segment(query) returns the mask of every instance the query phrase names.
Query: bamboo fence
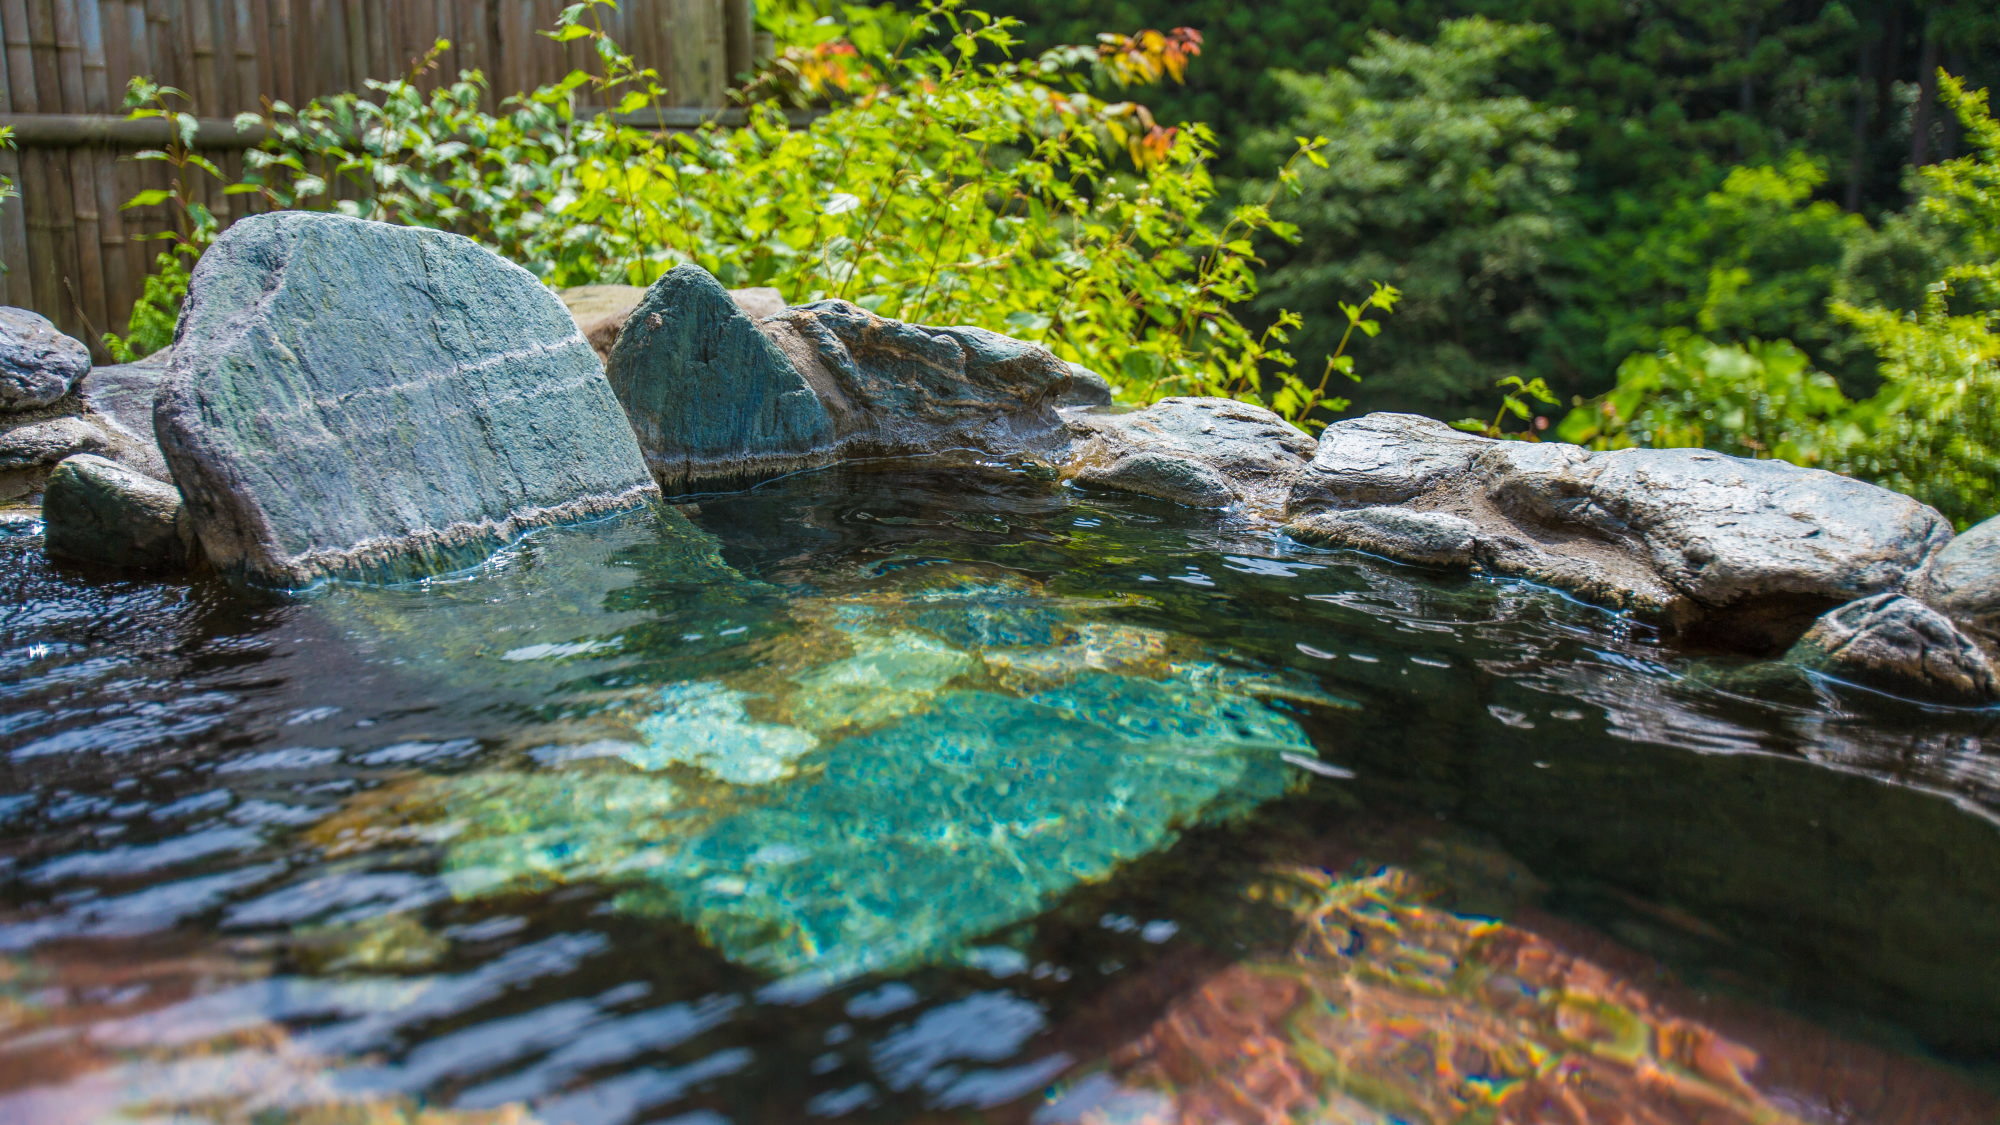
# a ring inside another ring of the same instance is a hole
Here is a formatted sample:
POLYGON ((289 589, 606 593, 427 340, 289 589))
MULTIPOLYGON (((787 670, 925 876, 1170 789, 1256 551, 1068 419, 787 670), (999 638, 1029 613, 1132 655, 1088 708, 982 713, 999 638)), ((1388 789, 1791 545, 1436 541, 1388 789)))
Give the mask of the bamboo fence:
MULTIPOLYGON (((203 123, 196 145, 233 180, 243 173, 243 150, 257 139, 230 126, 235 113, 260 110, 264 96, 300 105, 316 96, 361 88, 362 80, 399 78, 442 37, 453 44, 427 81, 454 78, 461 69, 482 69, 497 95, 535 88, 588 63, 588 43, 559 44, 538 33, 552 26, 566 0, 0 0, 0 124, 15 126, 19 151, 0 151, 0 174, 14 178, 22 197, 0 205, 0 303, 35 309, 96 349, 102 331, 121 331, 161 245, 144 239, 172 225, 164 209, 120 210, 139 191, 168 186, 167 166, 131 158, 163 140, 158 122, 124 122, 123 96, 129 78, 140 74, 188 92, 203 123)), ((660 70, 674 105, 700 109, 725 105, 729 86, 751 63, 750 0, 624 0, 606 25, 641 64, 660 70)), ((225 222, 254 204, 255 195, 223 196, 220 184, 206 184, 204 201, 225 222)))

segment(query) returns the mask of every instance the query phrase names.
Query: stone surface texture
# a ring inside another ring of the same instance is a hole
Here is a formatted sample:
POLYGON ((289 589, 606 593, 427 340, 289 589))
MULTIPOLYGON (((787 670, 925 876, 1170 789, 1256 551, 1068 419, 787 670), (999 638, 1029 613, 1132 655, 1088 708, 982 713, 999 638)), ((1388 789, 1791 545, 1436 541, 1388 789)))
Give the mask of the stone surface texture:
POLYGON ((1502 441, 1462 434, 1428 418, 1379 414, 1334 424, 1322 435, 1316 456, 1291 489, 1289 530, 1303 540, 1337 542, 1412 561, 1440 560, 1430 537, 1354 531, 1354 521, 1326 513, 1393 504, 1458 518, 1474 528, 1470 557, 1488 571, 1546 582, 1608 605, 1656 615, 1675 627, 1719 628, 1728 640, 1749 647, 1782 647, 1798 637, 1814 617, 1843 602, 1903 589, 1951 537, 1949 525, 1938 513, 1908 497, 1828 472, 1689 449, 1591 451, 1567 444, 1502 441))
POLYGON ((31 421, 9 423, 0 420, 0 470, 15 470, 52 465, 76 453, 104 453, 112 441, 102 428, 91 421, 78 416, 58 416, 31 421))
MULTIPOLYGON (((608 362, 612 348, 630 315, 647 291, 644 287, 625 285, 591 285, 561 290, 558 294, 587 340, 602 359, 608 362)), ((768 287, 753 287, 727 291, 739 308, 754 320, 761 320, 784 310, 787 305, 777 289, 768 287)))
POLYGON ((132 363, 94 368, 76 388, 88 415, 112 438, 112 458, 160 481, 172 481, 154 432, 153 407, 160 388, 169 373, 171 350, 132 363))
POLYGON ((59 332, 47 318, 25 309, 0 306, 0 410, 18 410, 49 405, 64 397, 92 366, 88 349, 83 343, 59 332))
POLYGON ((649 290, 614 347, 607 369, 657 480, 668 494, 684 493, 705 482, 741 481, 857 456, 923 454, 961 447, 1001 453, 1052 442, 1061 425, 1054 405, 1073 388, 1073 370, 1043 348, 973 327, 934 328, 887 320, 843 301, 817 301, 755 322, 711 275, 692 265, 669 272, 649 290))
POLYGON ((1446 513, 1381 506, 1350 510, 1331 510, 1306 514, 1288 526, 1288 532, 1300 540, 1320 546, 1360 550, 1403 561, 1432 565, 1469 567, 1475 565, 1479 529, 1470 519, 1446 513))
POLYGON ((2000 676, 1982 645, 1959 630, 1947 616, 1911 597, 1898 594, 1882 594, 1845 605, 1823 616, 1787 655, 1790 662, 1837 677, 1896 694, 1959 704, 1983 704, 2000 700, 2000 676))
POLYGON ((1295 476, 1307 466, 1316 449, 1315 440, 1265 408, 1221 398, 1170 398, 1138 411, 1113 414, 1074 414, 1067 419, 1073 444, 1062 474, 1076 484, 1126 491, 1196 507, 1219 508, 1239 503, 1260 514, 1275 516, 1283 511, 1295 476))
POLYGON ((528 527, 632 506, 647 492, 645 466, 601 369, 561 303, 527 272, 460 236, 320 214, 279 212, 238 221, 204 256, 194 273, 169 371, 155 406, 155 430, 206 557, 219 568, 268 585, 299 586, 330 575, 402 578, 468 564, 528 527))
POLYGON ((1918 585, 1924 599, 1966 629, 1993 644, 2000 644, 2000 518, 1993 518, 1973 527, 1955 538, 1938 554, 1918 585))
POLYGON ((181 517, 183 504, 176 488, 106 458, 86 454, 65 459, 50 476, 44 497, 45 547, 50 555, 67 560, 135 570, 164 570, 185 566, 187 549, 181 517))
POLYGON ((649 288, 611 353, 606 372, 656 480, 669 495, 684 492, 697 482, 788 471, 829 460, 836 436, 830 417, 805 379, 709 273, 695 266, 680 266, 649 288))

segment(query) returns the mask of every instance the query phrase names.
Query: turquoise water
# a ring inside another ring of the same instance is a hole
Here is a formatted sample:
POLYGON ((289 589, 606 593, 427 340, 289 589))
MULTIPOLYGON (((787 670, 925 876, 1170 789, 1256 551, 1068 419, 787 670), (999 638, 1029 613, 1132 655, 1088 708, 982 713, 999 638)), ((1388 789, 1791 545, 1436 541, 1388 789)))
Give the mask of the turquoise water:
POLYGON ((121 582, 47 565, 32 531, 0 540, 0 879, 0 1121, 1663 1121, 2000 1121, 2000 769, 1986 745, 2000 715, 1917 706, 1664 643, 1644 626, 1526 584, 1454 576, 1287 544, 1265 528, 1142 500, 1059 489, 1008 466, 904 462, 805 474, 748 492, 536 534, 474 572, 396 588, 332 586, 287 598, 207 584, 121 582))

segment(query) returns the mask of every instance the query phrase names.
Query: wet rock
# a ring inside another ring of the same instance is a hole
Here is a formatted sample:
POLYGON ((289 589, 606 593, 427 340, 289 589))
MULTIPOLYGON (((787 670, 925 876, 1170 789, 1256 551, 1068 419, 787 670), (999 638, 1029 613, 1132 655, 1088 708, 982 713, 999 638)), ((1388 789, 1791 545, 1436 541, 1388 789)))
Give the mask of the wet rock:
MULTIPOLYGON (((644 287, 625 285, 593 285, 564 289, 558 293, 586 339, 606 363, 618 336, 633 310, 646 293, 644 287)), ((728 291, 731 298, 743 312, 754 320, 761 320, 784 310, 787 305, 777 289, 768 287, 753 287, 728 291)))
POLYGON ((127 364, 93 368, 77 387, 87 414, 111 436, 113 458, 157 480, 172 481, 154 432, 153 404, 169 370, 170 350, 127 364))
POLYGON ((1373 507, 1354 510, 1312 513, 1288 525, 1286 531, 1299 540, 1319 546, 1353 549, 1409 562, 1447 566, 1474 566, 1478 529, 1469 519, 1441 512, 1420 511, 1391 507, 1373 507))
POLYGON ((52 557, 131 570, 170 570, 186 565, 188 553, 183 533, 181 496, 175 488, 103 457, 85 454, 65 459, 50 476, 44 498, 45 548, 52 557))
POLYGON ((1958 630, 1946 616, 1908 595, 1882 594, 1848 604, 1823 616, 1786 657, 1797 665, 1891 693, 1950 703, 1973 705, 2000 701, 2000 675, 1981 645, 1958 630))
POLYGON ((21 422, 0 430, 0 470, 14 470, 54 464, 79 453, 103 453, 111 443, 103 428, 81 417, 64 416, 27 422, 21 422))
POLYGON ((25 309, 0 306, 0 410, 17 410, 49 405, 61 399, 90 370, 91 362, 86 345, 60 332, 45 317, 25 309))
POLYGON ((645 464, 598 364, 559 301, 528 273, 462 237, 323 214, 277 212, 232 225, 196 268, 154 421, 166 459, 185 496, 203 552, 217 567, 263 583, 295 587, 328 575, 403 577, 469 564, 526 528, 633 506, 646 492, 645 464))
MULTIPOLYGON (((1941 515, 1908 497, 1832 473, 1690 449, 1592 451, 1561 443, 1524 443, 1472 437, 1412 416, 1373 415, 1328 427, 1311 467, 1299 476, 1290 501, 1291 526, 1308 539, 1314 519, 1330 512, 1394 503, 1464 519, 1476 529, 1471 557, 1488 571, 1546 582, 1608 605, 1649 613, 1676 627, 1711 633, 1744 647, 1782 647, 1798 637, 1818 614, 1847 601, 1904 588, 1951 536, 1941 515)), ((1435 555, 1424 542, 1377 535, 1372 551, 1418 562, 1435 555)))
POLYGON ((1274 515, 1283 511, 1294 477, 1306 467, 1315 450, 1315 440, 1265 408, 1221 398, 1170 398, 1138 411, 1120 414, 1073 415, 1068 422, 1074 444, 1062 474, 1078 484, 1126 491, 1196 507, 1222 507, 1241 502, 1255 512, 1274 515))
POLYGON ((1060 424, 1052 406, 1073 383, 1069 366, 1037 346, 974 328, 931 328, 886 320, 845 302, 825 300, 754 322, 712 276, 692 265, 669 272, 647 292, 612 351, 607 375, 629 415, 656 480, 671 495, 705 482, 744 480, 832 462, 846 456, 916 454, 966 447, 1001 453, 1048 440, 1060 424))
POLYGON ((1992 643, 2000 644, 2000 517, 1985 521, 1953 539, 1937 556, 1919 584, 1922 598, 1961 625, 1992 643))

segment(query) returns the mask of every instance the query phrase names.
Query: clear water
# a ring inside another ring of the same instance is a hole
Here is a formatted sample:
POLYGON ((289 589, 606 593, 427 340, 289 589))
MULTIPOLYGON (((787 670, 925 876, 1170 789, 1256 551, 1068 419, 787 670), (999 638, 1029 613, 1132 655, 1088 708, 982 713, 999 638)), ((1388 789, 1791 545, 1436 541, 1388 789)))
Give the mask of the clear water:
POLYGON ((880 1122, 1996 1122, 2000 1110, 2000 761, 1986 748, 2000 715, 1921 707, 1665 645, 1645 628, 1527 584, 1458 577, 1285 544, 1266 529, 1140 500, 1059 490, 1007 467, 898 463, 807 474, 740 494, 535 535, 476 572, 398 589, 331 587, 288 599, 209 584, 115 582, 46 564, 32 529, 0 542, 0 1121, 880 1122))

